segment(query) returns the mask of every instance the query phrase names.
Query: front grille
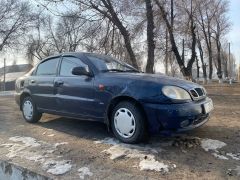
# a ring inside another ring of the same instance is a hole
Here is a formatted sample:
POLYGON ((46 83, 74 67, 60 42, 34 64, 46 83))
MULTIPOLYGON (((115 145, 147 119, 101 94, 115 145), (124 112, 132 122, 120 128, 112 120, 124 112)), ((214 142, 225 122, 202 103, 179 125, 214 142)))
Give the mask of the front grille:
POLYGON ((194 100, 198 100, 204 98, 206 96, 205 92, 203 88, 193 88, 195 89, 191 89, 190 92, 191 95, 194 100))

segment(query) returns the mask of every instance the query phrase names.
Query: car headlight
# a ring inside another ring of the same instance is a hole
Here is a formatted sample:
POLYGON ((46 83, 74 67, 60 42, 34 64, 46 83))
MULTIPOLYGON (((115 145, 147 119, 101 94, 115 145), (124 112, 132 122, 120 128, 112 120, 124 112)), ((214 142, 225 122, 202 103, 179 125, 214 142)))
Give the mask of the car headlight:
POLYGON ((190 100, 191 98, 188 92, 185 90, 179 87, 175 86, 164 86, 162 89, 163 94, 168 97, 172 99, 179 100, 190 100))

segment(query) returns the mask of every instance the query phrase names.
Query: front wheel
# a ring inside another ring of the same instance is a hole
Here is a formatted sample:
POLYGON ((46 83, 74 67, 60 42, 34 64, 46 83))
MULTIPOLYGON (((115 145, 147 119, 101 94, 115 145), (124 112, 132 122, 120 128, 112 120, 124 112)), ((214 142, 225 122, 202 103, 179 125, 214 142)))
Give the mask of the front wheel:
POLYGON ((111 121, 113 132, 116 137, 123 142, 128 143, 137 143, 143 141, 146 136, 146 125, 143 113, 141 113, 141 112, 138 106, 137 106, 133 103, 127 101, 123 101, 116 105, 114 109, 112 114, 111 121))
POLYGON ((22 113, 25 120, 30 123, 34 123, 38 122, 41 118, 42 114, 38 112, 34 103, 31 97, 29 96, 28 96, 24 98, 22 102, 22 113))

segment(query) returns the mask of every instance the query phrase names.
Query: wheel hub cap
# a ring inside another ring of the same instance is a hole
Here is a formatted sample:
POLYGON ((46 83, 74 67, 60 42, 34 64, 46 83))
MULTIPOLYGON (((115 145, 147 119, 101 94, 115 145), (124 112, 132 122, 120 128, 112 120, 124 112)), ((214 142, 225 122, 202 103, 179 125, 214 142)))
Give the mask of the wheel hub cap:
POLYGON ((133 115, 128 109, 124 108, 120 108, 120 109, 116 111, 114 118, 114 123, 116 130, 120 136, 124 137, 125 138, 129 138, 134 134, 136 127, 135 119, 133 115))
POLYGON ((23 113, 25 117, 25 118, 30 119, 32 118, 33 112, 33 107, 31 102, 29 101, 25 101, 23 105, 23 113))

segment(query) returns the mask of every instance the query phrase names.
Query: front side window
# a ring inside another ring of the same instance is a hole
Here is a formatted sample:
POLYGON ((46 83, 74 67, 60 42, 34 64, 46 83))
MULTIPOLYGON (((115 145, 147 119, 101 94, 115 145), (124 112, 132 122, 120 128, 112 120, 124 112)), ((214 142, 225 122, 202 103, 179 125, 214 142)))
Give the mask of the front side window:
POLYGON ((63 58, 60 71, 60 75, 63 76, 76 76, 72 74, 72 69, 76 67, 86 67, 88 70, 88 66, 84 63, 78 58, 74 57, 63 57, 63 58))
POLYGON ((51 59, 46 61, 40 64, 39 65, 37 69, 36 75, 45 76, 54 76, 56 75, 58 63, 60 58, 53 58, 51 59))

